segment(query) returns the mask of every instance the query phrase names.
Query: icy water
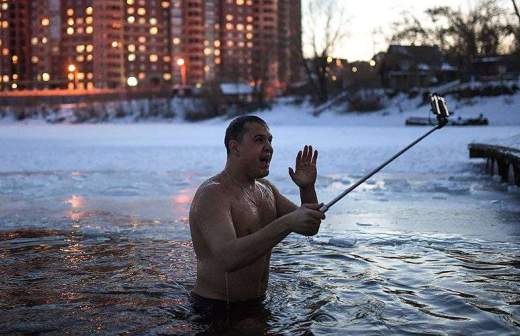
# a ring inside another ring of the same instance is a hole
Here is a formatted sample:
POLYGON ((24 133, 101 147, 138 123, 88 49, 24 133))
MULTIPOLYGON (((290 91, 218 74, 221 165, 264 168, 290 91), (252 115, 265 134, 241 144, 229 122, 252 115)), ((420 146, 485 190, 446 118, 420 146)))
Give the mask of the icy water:
MULTIPOLYGON (((223 126, 158 125, 106 126, 24 126, 0 127, 0 334, 39 334, 46 335, 91 334, 187 335, 212 331, 210 323, 194 311, 189 294, 195 279, 195 260, 190 239, 187 216, 192 194, 200 183, 223 166, 225 156, 222 144, 223 126)), ((482 173, 482 161, 469 161, 466 146, 470 141, 520 133, 520 127, 449 129, 433 136, 331 209, 318 235, 309 240, 293 234, 274 249, 268 293, 261 306, 238 312, 225 328, 225 335, 322 335, 433 334, 517 335, 520 331, 520 191, 482 173)), ((286 172, 300 146, 308 142, 321 148, 317 189, 320 200, 327 201, 427 129, 368 127, 300 127, 273 126, 275 154, 270 178, 284 194, 296 201, 299 197, 286 172)))

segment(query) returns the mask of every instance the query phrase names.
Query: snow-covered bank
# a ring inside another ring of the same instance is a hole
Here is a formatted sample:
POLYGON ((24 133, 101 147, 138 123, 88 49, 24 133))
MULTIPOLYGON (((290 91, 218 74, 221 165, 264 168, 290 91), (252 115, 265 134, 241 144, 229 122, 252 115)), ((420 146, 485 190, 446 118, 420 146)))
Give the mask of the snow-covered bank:
MULTIPOLYGON (((390 101, 388 107, 380 111, 363 113, 347 112, 345 106, 333 107, 316 117, 312 115, 314 108, 310 104, 294 105, 288 100, 282 99, 274 105, 272 109, 256 113, 273 125, 303 125, 310 126, 314 125, 345 126, 403 126, 407 118, 413 116, 427 117, 430 112, 430 106, 421 104, 422 98, 409 99, 402 97, 397 97, 390 101)), ((452 118, 478 118, 481 114, 488 119, 491 126, 507 126, 520 125, 520 94, 510 96, 482 97, 458 101, 451 97, 447 98, 448 107, 453 114, 452 118)), ((212 123, 219 123, 224 119, 220 118, 208 122, 212 123)))
MULTIPOLYGON (((29 117, 20 122, 16 121, 15 112, 12 108, 4 107, 0 114, 0 124, 22 123, 27 124, 40 124, 48 122, 71 123, 113 123, 117 124, 140 123, 170 123, 177 124, 188 123, 185 118, 187 114, 193 116, 202 112, 203 104, 190 98, 177 98, 168 99, 151 99, 102 103, 94 103, 83 105, 64 105, 57 108, 42 107, 41 110, 27 112, 29 117)), ((327 126, 402 126, 407 118, 412 116, 427 117, 430 109, 428 105, 422 104, 422 98, 418 97, 411 99, 404 95, 400 95, 387 101, 385 109, 375 112, 367 112, 363 113, 349 112, 346 104, 332 106, 325 110, 317 117, 313 115, 315 107, 306 101, 300 104, 295 104, 293 98, 281 98, 272 104, 272 108, 255 112, 272 125, 327 126)), ((489 120, 490 126, 507 126, 520 125, 520 93, 513 95, 505 95, 494 97, 481 97, 458 100, 451 96, 447 96, 448 106, 454 114, 453 118, 476 118, 481 115, 489 120)), ((220 124, 228 122, 229 117, 220 117, 199 122, 203 124, 220 124)), ((16 113, 25 113, 23 110, 16 113)))

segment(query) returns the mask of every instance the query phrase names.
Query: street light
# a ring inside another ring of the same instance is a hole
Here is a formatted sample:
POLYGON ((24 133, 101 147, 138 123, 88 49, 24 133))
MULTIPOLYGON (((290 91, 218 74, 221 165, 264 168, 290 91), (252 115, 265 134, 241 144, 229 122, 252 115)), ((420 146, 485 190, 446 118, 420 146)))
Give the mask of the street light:
POLYGON ((181 80, 183 88, 185 85, 186 87, 186 66, 185 62, 183 58, 179 58, 177 61, 177 65, 180 67, 181 75, 181 80))

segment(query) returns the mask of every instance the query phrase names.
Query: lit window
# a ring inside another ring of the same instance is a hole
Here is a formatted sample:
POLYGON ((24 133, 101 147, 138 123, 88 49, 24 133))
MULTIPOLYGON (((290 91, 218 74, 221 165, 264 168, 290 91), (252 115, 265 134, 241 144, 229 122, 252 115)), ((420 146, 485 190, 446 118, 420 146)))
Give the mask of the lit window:
POLYGON ((11 85, 12 89, 17 89, 18 85, 15 83, 14 83, 11 85))
POLYGON ((204 71, 207 72, 211 71, 210 70, 210 69, 209 65, 205 65, 204 67, 204 71))
POLYGON ((85 46, 83 45, 77 45, 76 47, 76 51, 79 53, 83 52, 85 50, 85 46))
POLYGON ((135 52, 136 49, 134 44, 130 44, 131 45, 128 45, 127 49, 129 50, 127 51, 134 52, 135 52))
POLYGON ((237 24, 236 28, 238 29, 236 30, 242 31, 244 29, 244 25, 242 24, 237 24))
POLYGON ((10 53, 9 49, 5 48, 2 49, 2 54, 5 56, 9 55, 9 51, 10 53))
POLYGON ((146 12, 145 8, 141 8, 143 7, 140 8, 139 7, 137 11, 138 15, 144 16, 146 13, 146 12))
POLYGON ((239 47, 243 48, 244 46, 244 42, 242 41, 241 40, 238 44, 239 47))
POLYGON ((142 36, 141 35, 138 39, 138 42, 141 43, 146 43, 146 37, 142 36))
MULTIPOLYGON (((127 82, 128 86, 133 87, 137 86, 138 85, 138 81, 137 78, 136 78, 132 76, 127 79, 127 82)), ((126 0, 128 1, 130 0, 126 0)))
POLYGON ((42 43, 45 44, 47 43, 48 39, 45 37, 42 38, 42 43))
POLYGON ((93 59, 93 55, 92 54, 88 54, 86 58, 87 61, 92 61, 93 59))
POLYGON ((74 19, 73 18, 69 18, 67 21, 68 25, 73 26, 74 24, 74 19))
POLYGON ((38 44, 38 39, 37 37, 33 37, 31 40, 31 44, 34 45, 38 44))
POLYGON ((145 73, 141 72, 138 74, 138 78, 141 80, 145 79, 146 75, 145 73))
POLYGON ((205 48, 204 50, 204 54, 207 56, 211 54, 212 52, 211 48, 205 48))
POLYGON ((144 17, 140 17, 138 21, 139 23, 139 24, 143 25, 146 24, 146 19, 144 17))
POLYGON ((169 63, 171 61, 171 57, 169 56, 165 56, 164 55, 163 60, 165 63, 169 63))
POLYGON ((68 73, 67 77, 70 81, 74 80, 75 76, 74 77, 74 73, 68 73))
POLYGON ((128 57, 128 61, 132 62, 135 61, 136 57, 136 55, 134 54, 129 54, 128 57))
POLYGON ((87 89, 91 90, 92 89, 94 88, 94 84, 92 82, 88 82, 87 85, 87 89))
POLYGON ((219 46, 220 48, 221 42, 219 40, 215 40, 217 41, 214 41, 214 46, 218 48, 219 46))
POLYGON ((86 33, 88 34, 92 34, 93 32, 93 27, 91 26, 87 26, 85 30, 86 33))
POLYGON ((42 76, 42 80, 44 81, 48 81, 50 80, 50 76, 49 73, 43 73, 42 76))
POLYGON ((166 9, 167 8, 171 7, 170 6, 170 3, 167 1, 162 1, 161 6, 166 9))
POLYGON ((146 50, 146 46, 144 45, 140 45, 138 49, 139 49, 140 52, 145 52, 146 50))
POLYGON ((8 21, 3 21, 2 24, 2 28, 6 29, 7 27, 8 29, 9 25, 8 21))
POLYGON ((220 56, 221 53, 219 49, 215 49, 215 53, 214 51, 215 56, 220 56))
POLYGON ((232 21, 233 20, 233 16, 229 14, 227 15, 226 16, 226 20, 228 21, 232 21))
POLYGON ((127 19, 128 23, 134 23, 135 21, 135 17, 133 16, 128 16, 127 19))
POLYGON ((173 39, 173 43, 176 45, 180 44, 181 41, 179 37, 178 39, 177 37, 173 39))
POLYGON ((67 34, 70 35, 74 34, 74 28, 70 27, 68 27, 67 30, 67 34))
POLYGON ((88 15, 92 15, 93 11, 93 8, 89 6, 89 7, 86 8, 85 13, 88 15))
POLYGON ((87 73, 87 79, 91 80, 92 78, 93 80, 93 73, 87 73))
POLYGON ((135 1, 133 0, 128 0, 125 2, 129 5, 133 5, 135 1))
POLYGON ((18 62, 18 57, 17 55, 13 55, 12 58, 12 62, 13 64, 17 64, 18 62))
POLYGON ((135 13, 135 8, 131 7, 130 6, 127 10, 127 13, 131 15, 135 13))
POLYGON ((89 54, 90 53, 93 51, 93 45, 90 44, 86 46, 86 50, 89 54))
POLYGON ((227 41, 227 46, 229 47, 233 47, 234 43, 234 42, 230 40, 231 41, 227 41))
POLYGON ((158 33, 158 28, 156 27, 151 27, 150 30, 150 34, 155 35, 158 33))
POLYGON ((83 55, 78 55, 76 58, 77 62, 84 62, 85 58, 83 55))
POLYGON ((158 60, 158 56, 155 54, 151 54, 149 57, 150 62, 157 62, 158 60))
POLYGON ((248 20, 246 21, 250 23, 253 22, 253 17, 251 16, 247 16, 246 20, 248 20))
POLYGON ((18 80, 19 77, 18 74, 13 74, 13 78, 12 76, 13 80, 18 80))
POLYGON ((67 9, 67 15, 69 16, 73 16, 74 14, 74 10, 72 8, 68 8, 70 9, 67 9))
POLYGON ((215 64, 220 64, 221 63, 221 59, 219 58, 215 58, 215 64))
POLYGON ((150 22, 151 25, 156 25, 157 23, 157 19, 155 18, 150 18, 149 22, 150 22))
POLYGON ((113 48, 117 48, 119 45, 118 41, 113 41, 111 44, 111 45, 113 48))
POLYGON ((228 30, 232 30, 233 28, 233 24, 229 23, 226 24, 226 29, 228 30))
POLYGON ((252 39, 253 38, 253 34, 251 33, 247 33, 246 36, 247 39, 252 39))
POLYGON ((253 43, 251 42, 247 42, 247 47, 252 48, 253 47, 253 43))
POLYGON ((248 31, 252 31, 253 30, 253 26, 249 24, 246 26, 246 28, 248 31))
POLYGON ((92 24, 93 20, 94 19, 90 16, 89 16, 85 18, 85 23, 89 25, 92 24))
POLYGON ((7 10, 8 8, 8 3, 2 3, 2 8, 3 10, 7 10))
POLYGON ((237 5, 243 5, 244 4, 244 0, 238 0, 236 1, 237 5))
POLYGON ((50 22, 48 18, 43 18, 41 21, 42 26, 48 26, 50 22))
POLYGON ((172 76, 171 77, 171 73, 163 73, 163 76, 164 80, 171 80, 172 76))
POLYGON ((77 73, 77 77, 79 80, 83 80, 85 78, 85 74, 83 72, 79 72, 77 73))
POLYGON ((9 82, 9 76, 8 75, 4 75, 3 77, 3 81, 5 82, 9 82))
POLYGON ((357 73, 355 72, 359 72, 358 71, 357 67, 353 67, 352 70, 352 72, 357 73))

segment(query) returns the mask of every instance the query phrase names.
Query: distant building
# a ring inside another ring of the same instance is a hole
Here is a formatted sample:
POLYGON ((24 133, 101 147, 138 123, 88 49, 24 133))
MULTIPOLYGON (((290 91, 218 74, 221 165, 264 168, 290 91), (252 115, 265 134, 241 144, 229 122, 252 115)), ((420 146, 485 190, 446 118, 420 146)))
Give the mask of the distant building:
POLYGON ((30 16, 30 6, 32 1, 28 0, 18 0, 14 1, 4 1, 0 2, 0 90, 14 90, 28 88, 27 83, 31 76, 30 42, 29 38, 31 17, 30 16))
POLYGON ((140 88, 168 88, 198 86, 210 81, 245 82, 251 85, 261 83, 274 95, 300 78, 301 22, 301 0, 150 0, 1 0, 0 5, 0 85, 2 90, 28 88, 65 88, 74 89, 135 87, 140 88))
POLYGON ((386 87, 398 90, 407 90, 417 87, 428 87, 451 79, 455 77, 457 73, 453 73, 453 67, 445 63, 443 54, 437 46, 391 45, 388 49, 387 53, 382 58, 381 65, 379 69, 383 85, 386 87))
POLYGON ((516 55, 496 55, 498 56, 486 57, 479 57, 474 59, 472 65, 473 71, 476 79, 481 81, 496 80, 514 80, 518 79, 520 68, 518 59, 516 55))

